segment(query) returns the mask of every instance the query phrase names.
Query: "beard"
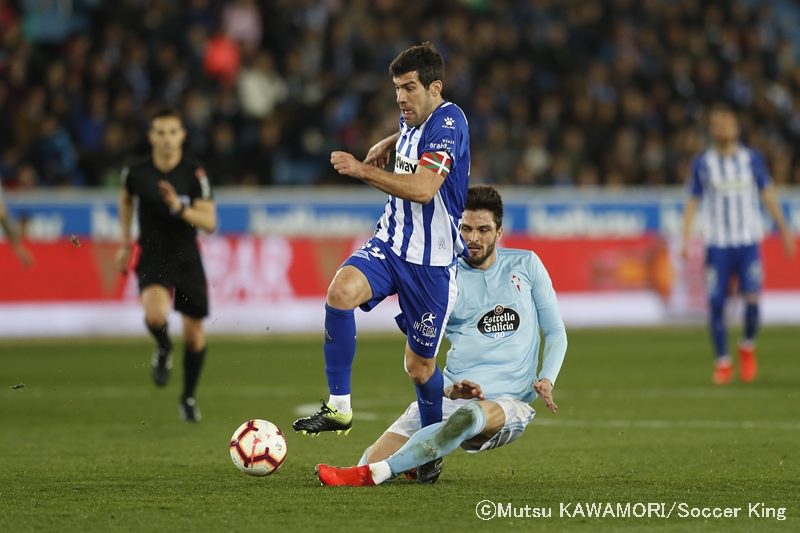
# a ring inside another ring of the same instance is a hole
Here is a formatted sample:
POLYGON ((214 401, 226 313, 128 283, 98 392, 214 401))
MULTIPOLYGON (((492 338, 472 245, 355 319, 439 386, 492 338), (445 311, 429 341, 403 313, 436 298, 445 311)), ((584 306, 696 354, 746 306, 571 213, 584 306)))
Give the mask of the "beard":
POLYGON ((470 265, 476 268, 480 267, 492 256, 494 252, 497 244, 493 242, 485 246, 482 250, 475 252, 470 251, 470 256, 464 260, 470 265))

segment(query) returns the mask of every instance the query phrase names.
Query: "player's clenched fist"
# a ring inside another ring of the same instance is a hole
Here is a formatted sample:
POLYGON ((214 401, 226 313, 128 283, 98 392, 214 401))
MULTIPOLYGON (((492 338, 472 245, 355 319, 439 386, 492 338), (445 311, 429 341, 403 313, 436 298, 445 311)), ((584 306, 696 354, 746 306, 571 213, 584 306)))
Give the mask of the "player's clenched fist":
POLYGON ((340 174, 346 175, 357 178, 361 178, 362 163, 349 153, 341 151, 335 151, 331 153, 331 163, 335 170, 340 174))

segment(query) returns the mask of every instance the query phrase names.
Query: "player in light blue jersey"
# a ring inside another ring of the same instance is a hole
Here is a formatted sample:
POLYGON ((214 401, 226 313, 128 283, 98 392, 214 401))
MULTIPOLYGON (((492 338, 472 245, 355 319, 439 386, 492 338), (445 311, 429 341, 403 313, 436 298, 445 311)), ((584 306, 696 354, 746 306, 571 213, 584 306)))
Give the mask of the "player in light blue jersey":
POLYGON ((741 380, 751 382, 756 376, 755 340, 759 319, 759 296, 762 280, 762 270, 759 247, 763 234, 760 206, 762 202, 774 220, 780 232, 785 250, 790 257, 794 251, 794 241, 786 223, 762 156, 755 150, 740 144, 738 122, 735 113, 727 106, 715 106, 709 113, 712 146, 697 157, 693 164, 690 185, 691 194, 686 202, 684 213, 681 255, 687 258, 687 246, 698 207, 702 200, 703 212, 703 233, 706 245, 706 276, 710 317, 710 328, 716 359, 712 380, 716 384, 730 383, 733 374, 732 362, 728 352, 724 310, 731 276, 736 275, 745 303, 743 335, 738 347, 741 380))
POLYGON ((374 236, 348 259, 337 272, 327 292, 324 349, 329 398, 318 412, 292 423, 296 431, 315 435, 324 431, 347 433, 352 426, 351 391, 350 377, 356 346, 355 307, 369 311, 390 295, 397 294, 401 311, 409 320, 404 357, 405 369, 415 385, 423 425, 439 422, 442 416, 442 375, 435 362, 445 323, 456 299, 455 259, 466 250, 457 228, 466 197, 470 162, 468 126, 463 110, 442 97, 444 61, 429 42, 405 50, 394 59, 390 67, 401 115, 399 131, 373 146, 363 163, 347 152, 332 152, 331 163, 336 171, 367 183, 389 195, 383 215, 378 222, 374 236), (392 148, 396 151, 394 173, 384 170, 390 159, 392 148))
POLYGON ((567 339, 550 278, 539 258, 530 250, 496 249, 496 243, 502 234, 502 202, 496 190, 488 186, 472 186, 469 191, 460 231, 470 250, 469 258, 459 260, 458 284, 459 292, 455 308, 447 323, 446 334, 452 346, 446 357, 443 422, 422 427, 418 407, 413 403, 364 454, 358 466, 347 468, 317 465, 317 474, 324 485, 362 486, 379 484, 399 474, 436 461, 439 467, 423 478, 417 471, 417 481, 430 483, 435 481, 441 466, 441 458, 460 446, 470 453, 502 446, 519 438, 536 413, 529 405, 539 394, 550 411, 556 414, 557 406, 553 398, 553 389, 566 353, 567 339), (545 342, 541 369, 538 355, 542 338, 545 342))

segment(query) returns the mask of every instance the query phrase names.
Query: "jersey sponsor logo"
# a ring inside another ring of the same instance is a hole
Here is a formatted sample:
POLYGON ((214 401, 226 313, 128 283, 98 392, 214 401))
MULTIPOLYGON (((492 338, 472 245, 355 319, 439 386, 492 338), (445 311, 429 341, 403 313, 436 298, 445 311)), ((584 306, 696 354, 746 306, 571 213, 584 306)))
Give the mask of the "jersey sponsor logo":
POLYGON ((414 329, 420 332, 424 337, 433 338, 436 336, 437 329, 435 326, 436 314, 429 312, 425 312, 419 320, 414 322, 414 329))
POLYGON ((455 144, 455 140, 451 138, 443 138, 436 142, 431 142, 427 145, 429 150, 438 151, 445 150, 450 152, 454 151, 455 144))
POLYGON ((434 341, 424 340, 418 337, 416 334, 412 334, 412 338, 419 346, 426 347, 433 347, 434 345, 434 341))
POLYGON ((395 173, 400 174, 411 174, 415 173, 418 165, 418 160, 406 157, 401 154, 397 153, 395 163, 395 173))
POLYGON ((520 318, 518 313, 514 310, 498 304, 490 311, 483 316, 478 322, 477 326, 482 335, 494 339, 500 339, 509 337, 515 333, 519 327, 520 323, 520 318))
POLYGON ((438 174, 446 177, 449 173, 452 165, 452 159, 446 151, 438 151, 436 152, 426 152, 422 154, 420 161, 424 167, 438 174))

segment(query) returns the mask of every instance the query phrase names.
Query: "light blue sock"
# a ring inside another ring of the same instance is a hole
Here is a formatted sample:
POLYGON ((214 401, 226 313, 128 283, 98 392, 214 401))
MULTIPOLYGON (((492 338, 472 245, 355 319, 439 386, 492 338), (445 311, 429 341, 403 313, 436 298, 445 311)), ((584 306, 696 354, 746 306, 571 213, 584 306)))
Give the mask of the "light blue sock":
POLYGON ((486 421, 483 411, 476 401, 460 407, 446 422, 435 423, 422 428, 417 432, 394 454, 386 460, 394 476, 401 473, 444 456, 452 452, 463 442, 479 434, 484 428, 486 421))

